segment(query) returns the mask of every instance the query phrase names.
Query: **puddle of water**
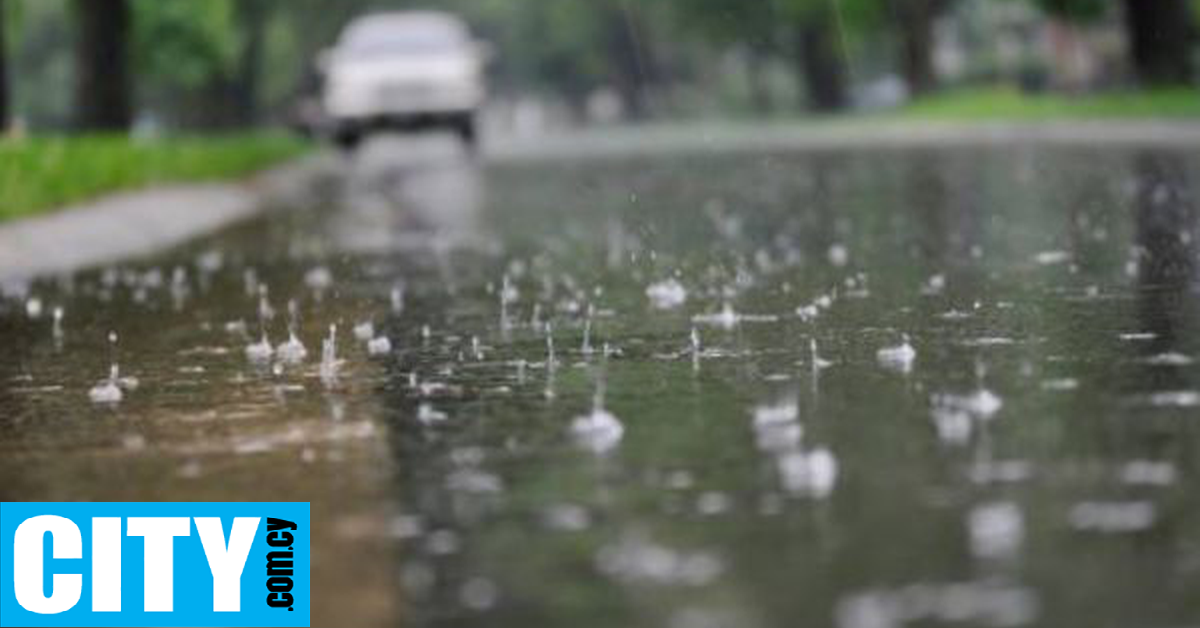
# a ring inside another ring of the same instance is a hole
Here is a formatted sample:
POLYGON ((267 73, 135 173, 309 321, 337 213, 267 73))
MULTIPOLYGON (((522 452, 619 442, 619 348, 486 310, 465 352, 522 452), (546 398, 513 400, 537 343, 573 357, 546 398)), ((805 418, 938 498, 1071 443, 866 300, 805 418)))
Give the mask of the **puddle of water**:
POLYGON ((482 166, 440 151, 392 162, 378 145, 352 166, 332 205, 276 215, 152 260, 6 290, 1 307, 0 495, 7 499, 252 499, 310 499, 325 535, 315 541, 326 617, 366 625, 402 619, 416 625, 791 626, 1194 624, 1200 621, 1192 592, 1200 582, 1195 405, 1200 393, 1196 263, 1197 159, 1171 152, 1022 149, 735 155, 482 166), (120 375, 139 378, 117 403, 92 403, 87 393, 110 368, 109 330, 119 334, 120 375), (292 339, 309 349, 304 359, 280 359, 292 339))

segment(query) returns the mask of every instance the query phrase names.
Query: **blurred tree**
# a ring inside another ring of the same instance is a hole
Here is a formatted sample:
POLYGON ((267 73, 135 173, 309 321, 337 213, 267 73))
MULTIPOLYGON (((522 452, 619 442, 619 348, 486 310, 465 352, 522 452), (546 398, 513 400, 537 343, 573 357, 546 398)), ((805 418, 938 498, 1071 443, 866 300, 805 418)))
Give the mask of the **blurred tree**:
POLYGON ((936 88, 936 77, 933 66, 934 28, 935 19, 952 5, 952 0, 888 0, 888 5, 898 33, 901 49, 900 60, 901 70, 911 94, 919 96, 936 88))
POLYGON ((1072 21, 1087 21, 1101 18, 1105 13, 1109 4, 1108 0, 1038 0, 1038 4, 1047 14, 1072 21))
POLYGON ((228 125, 233 107, 229 95, 230 78, 237 59, 237 32, 233 7, 228 0, 206 0, 200 3, 189 0, 135 0, 137 69, 141 79, 141 102, 150 112, 162 116, 168 124, 191 127, 214 127, 228 125))
POLYGON ((585 2, 564 2, 560 0, 463 0, 447 3, 469 19, 482 36, 493 41, 503 53, 497 60, 495 71, 501 89, 547 94, 551 92, 565 102, 576 115, 586 112, 589 97, 598 89, 611 88, 618 94, 627 114, 636 118, 650 112, 650 94, 661 79, 654 39, 648 34, 658 23, 655 3, 626 0, 589 0, 585 2))
MULTIPOLYGON (((1050 18, 1049 30, 1051 49, 1051 61, 1054 74, 1053 79, 1057 86, 1069 90, 1076 90, 1086 87, 1087 78, 1078 71, 1080 51, 1088 47, 1079 29, 1080 23, 1099 21, 1109 14, 1113 4, 1108 0, 1038 0, 1038 5, 1050 18)), ((1023 80, 1026 86, 1035 86, 1042 83, 1037 68, 1027 68, 1023 80)))
POLYGON ((9 85, 10 118, 32 128, 68 129, 74 124, 73 97, 74 74, 73 61, 76 38, 69 12, 70 0, 5 0, 8 26, 6 36, 9 85))
POLYGON ((780 0, 785 19, 791 24, 794 46, 794 54, 800 70, 800 80, 805 85, 809 106, 816 111, 831 111, 843 108, 848 104, 847 85, 847 52, 845 48, 846 34, 838 0, 780 0))
POLYGON ((1187 0, 1124 0, 1127 36, 1129 43, 1131 60, 1139 81, 1146 85, 1188 84, 1193 78, 1191 63, 1191 46, 1194 34, 1191 12, 1187 0))
MULTIPOLYGON (((1123 9, 1130 61, 1138 81, 1145 85, 1186 84, 1192 80, 1191 48, 1195 32, 1192 20, 1192 3, 1188 0, 1124 0, 1123 9)), ((1039 0, 1039 4, 1048 14, 1070 22, 1081 22, 1097 20, 1105 16, 1111 5, 1104 0, 1039 0)))
POLYGON ((233 103, 233 120, 235 124, 248 125, 254 123, 259 116, 260 94, 260 79, 263 54, 265 29, 269 14, 274 4, 268 0, 237 0, 236 5, 236 15, 237 25, 241 33, 240 47, 230 91, 233 103))
POLYGON ((260 121, 265 117, 279 116, 294 109, 297 98, 312 97, 320 85, 320 73, 314 62, 318 53, 332 44, 343 26, 358 15, 381 7, 380 0, 340 0, 334 4, 327 0, 257 0, 264 3, 261 16, 234 15, 238 25, 240 53, 236 63, 240 73, 257 72, 253 82, 254 118, 260 121), (260 39, 257 49, 251 43, 256 37, 260 39), (263 20, 259 26, 253 23, 256 17, 263 20))
POLYGON ((760 112, 766 112, 774 108, 772 95, 767 82, 765 72, 766 60, 780 52, 778 32, 779 28, 779 12, 774 2, 746 2, 742 0, 693 0, 673 2, 674 16, 686 28, 695 32, 704 39, 723 47, 742 47, 746 57, 746 76, 753 108, 760 112))
POLYGON ((7 25, 4 0, 0 0, 0 133, 8 128, 10 112, 7 70, 6 37, 5 38, 7 25))
POLYGON ((76 23, 77 32, 75 77, 76 81, 74 94, 76 125, 81 130, 126 130, 132 121, 131 93, 131 79, 128 60, 128 42, 131 25, 130 8, 125 0, 74 0, 72 7, 76 23))
POLYGON ((657 79, 656 65, 650 43, 654 39, 647 34, 648 26, 642 12, 635 6, 625 0, 602 0, 595 3, 599 5, 603 30, 602 43, 609 62, 612 82, 625 105, 629 116, 636 119, 646 117, 649 112, 649 93, 651 86, 657 79))

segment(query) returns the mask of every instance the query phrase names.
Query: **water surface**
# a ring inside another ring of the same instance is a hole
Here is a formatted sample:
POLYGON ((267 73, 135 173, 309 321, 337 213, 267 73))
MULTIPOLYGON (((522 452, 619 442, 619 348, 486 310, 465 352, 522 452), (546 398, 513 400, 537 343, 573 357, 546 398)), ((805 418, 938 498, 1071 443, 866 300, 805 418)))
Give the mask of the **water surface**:
POLYGON ((314 502, 314 625, 581 626, 1185 626, 1200 621, 1200 498, 1197 494, 1200 331, 1196 277, 1197 159, 1171 149, 1024 146, 697 153, 481 164, 442 142, 385 139, 368 145, 312 201, 155 258, 7 288, 0 309, 0 495, 7 499, 294 499, 314 502), (287 339, 287 300, 296 300, 306 363, 276 367, 248 362, 243 350, 265 329, 274 343, 287 339), (107 331, 120 335, 115 358, 139 383, 116 405, 91 404, 87 390, 108 372, 107 331), (319 345, 336 323, 340 369, 322 378, 319 345), (369 356, 366 337, 387 336, 392 351, 369 356), (277 315, 259 323, 260 284, 277 315), (376 329, 358 340, 351 329, 368 320, 376 329), (52 331, 55 306, 63 307, 62 335, 52 331))

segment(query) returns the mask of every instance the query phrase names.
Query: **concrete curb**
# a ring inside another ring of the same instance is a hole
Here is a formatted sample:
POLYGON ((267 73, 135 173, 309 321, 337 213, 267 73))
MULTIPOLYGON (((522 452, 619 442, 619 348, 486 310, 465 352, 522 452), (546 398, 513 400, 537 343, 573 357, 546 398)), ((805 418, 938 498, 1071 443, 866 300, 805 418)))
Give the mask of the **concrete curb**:
POLYGON ((116 260, 147 255, 254 216, 270 207, 287 205, 282 200, 302 193, 320 173, 328 170, 329 157, 319 154, 302 157, 239 182, 172 185, 116 193, 43 215, 26 218, 0 225, 0 281, 27 280, 42 276, 66 273, 116 260))
POLYGON ((688 123, 581 130, 548 137, 519 138, 498 146, 485 146, 488 158, 496 162, 550 162, 565 159, 603 159, 713 153, 745 153, 789 151, 884 150, 922 148, 1036 146, 1192 149, 1200 145, 1200 122, 1169 120, 1092 120, 981 122, 864 119, 803 122, 729 123, 688 123))

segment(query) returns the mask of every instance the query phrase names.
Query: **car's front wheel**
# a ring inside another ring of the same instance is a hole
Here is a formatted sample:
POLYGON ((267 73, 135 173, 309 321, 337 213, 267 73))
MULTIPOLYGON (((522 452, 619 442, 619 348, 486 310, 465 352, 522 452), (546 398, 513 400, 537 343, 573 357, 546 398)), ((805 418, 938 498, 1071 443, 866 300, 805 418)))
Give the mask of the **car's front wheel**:
POLYGON ((335 132, 333 139, 335 145, 344 152, 353 152, 362 141, 362 132, 355 129, 344 128, 335 132))
POLYGON ((478 147, 478 137, 476 121, 474 116, 470 114, 465 114, 454 121, 454 129, 457 134, 465 145, 472 151, 478 147))

